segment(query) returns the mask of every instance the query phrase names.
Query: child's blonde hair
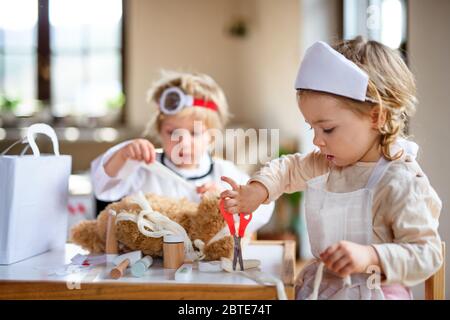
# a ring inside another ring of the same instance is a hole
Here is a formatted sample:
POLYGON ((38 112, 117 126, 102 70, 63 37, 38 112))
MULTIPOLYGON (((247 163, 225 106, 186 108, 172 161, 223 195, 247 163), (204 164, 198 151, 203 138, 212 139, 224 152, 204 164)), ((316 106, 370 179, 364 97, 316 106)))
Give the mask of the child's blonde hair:
POLYGON ((362 116, 368 116, 375 107, 379 108, 378 116, 379 124, 379 131, 381 135, 380 144, 381 151, 384 157, 388 160, 396 160, 402 156, 402 151, 392 156, 390 153, 390 148, 397 138, 405 136, 405 128, 408 117, 413 115, 415 111, 417 102, 415 78, 409 69, 398 51, 395 51, 384 45, 375 41, 368 41, 359 36, 354 39, 342 41, 334 45, 333 48, 358 66, 368 74, 369 78, 369 82, 366 96, 376 103, 364 102, 360 102, 348 99, 349 103, 347 104, 351 110, 362 116))
POLYGON ((151 107, 152 118, 147 124, 144 135, 150 135, 157 136, 161 128, 161 125, 166 115, 160 111, 159 102, 161 96, 165 89, 172 87, 178 87, 186 94, 193 96, 195 98, 202 99, 206 101, 212 101, 218 106, 218 111, 213 110, 201 107, 190 107, 182 109, 176 116, 185 117, 192 116, 196 120, 204 121, 205 126, 209 129, 216 129, 223 130, 229 118, 228 104, 222 89, 211 77, 205 74, 197 73, 188 73, 163 70, 161 73, 161 78, 153 84, 147 93, 147 101, 151 107))

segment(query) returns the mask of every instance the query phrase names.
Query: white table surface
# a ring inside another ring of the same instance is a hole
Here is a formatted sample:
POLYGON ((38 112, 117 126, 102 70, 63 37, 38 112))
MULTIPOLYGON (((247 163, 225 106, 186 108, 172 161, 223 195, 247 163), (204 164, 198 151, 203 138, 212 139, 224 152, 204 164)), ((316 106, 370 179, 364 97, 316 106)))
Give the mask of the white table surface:
MULTIPOLYGON (((105 283, 109 282, 142 283, 166 283, 170 284, 185 283, 174 281, 174 276, 175 270, 162 268, 162 259, 155 259, 149 270, 145 273, 143 277, 137 278, 131 275, 128 269, 122 278, 115 280, 110 278, 109 273, 113 266, 105 264, 76 271, 72 273, 60 274, 62 273, 55 274, 55 270, 61 270, 63 266, 71 263, 71 259, 77 254, 89 254, 74 244, 66 244, 66 248, 50 251, 10 265, 0 265, 0 281, 34 281, 38 282, 49 281, 80 283, 105 283)), ((243 249, 243 259, 257 259, 261 261, 260 271, 271 274, 271 275, 281 279, 282 266, 284 250, 283 245, 271 244, 250 244, 243 249)), ((194 269, 189 284, 196 284, 246 285, 258 285, 256 282, 238 273, 229 273, 224 271, 216 273, 199 272, 194 263, 194 269)))

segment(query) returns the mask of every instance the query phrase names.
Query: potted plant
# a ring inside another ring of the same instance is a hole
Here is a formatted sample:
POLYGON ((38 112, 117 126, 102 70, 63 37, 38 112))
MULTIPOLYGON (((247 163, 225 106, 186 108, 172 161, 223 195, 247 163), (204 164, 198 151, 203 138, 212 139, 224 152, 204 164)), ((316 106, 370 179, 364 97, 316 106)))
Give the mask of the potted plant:
POLYGON ((125 96, 121 91, 120 93, 116 95, 117 96, 106 101, 107 111, 107 113, 99 119, 99 124, 103 126, 109 126, 113 124, 117 124, 118 121, 121 116, 122 109, 125 104, 126 98, 125 100, 125 96))
POLYGON ((17 98, 11 98, 5 95, 0 95, 0 116, 2 121, 2 126, 7 127, 14 127, 17 122, 17 118, 15 112, 15 111, 20 103, 21 103, 21 99, 17 98))

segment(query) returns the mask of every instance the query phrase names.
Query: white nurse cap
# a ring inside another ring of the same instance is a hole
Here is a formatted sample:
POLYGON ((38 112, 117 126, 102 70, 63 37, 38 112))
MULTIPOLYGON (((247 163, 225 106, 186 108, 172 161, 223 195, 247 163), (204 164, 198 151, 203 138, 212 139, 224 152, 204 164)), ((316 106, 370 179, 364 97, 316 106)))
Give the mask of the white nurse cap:
POLYGON ((330 93, 354 99, 360 101, 374 101, 366 97, 366 93, 369 79, 368 75, 354 63, 332 48, 325 42, 319 41, 314 44, 307 50, 300 67, 295 84, 296 89, 306 89, 330 93))

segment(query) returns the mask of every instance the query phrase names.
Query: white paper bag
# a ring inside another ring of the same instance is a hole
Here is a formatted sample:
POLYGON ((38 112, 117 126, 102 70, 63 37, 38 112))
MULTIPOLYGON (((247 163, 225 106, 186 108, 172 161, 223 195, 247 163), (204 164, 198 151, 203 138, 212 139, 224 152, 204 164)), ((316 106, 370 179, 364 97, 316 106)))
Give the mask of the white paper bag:
POLYGON ((67 231, 67 225, 68 183, 71 170, 71 156, 65 155, 59 155, 59 148, 57 138, 53 129, 45 124, 34 124, 28 128, 27 136, 20 142, 29 144, 34 155, 24 155, 27 148, 19 156, 5 155, 9 148, 0 155, 0 264, 10 264, 61 246, 65 246, 67 231), (45 134, 51 138, 55 155, 41 155, 35 141, 35 133, 45 134))

